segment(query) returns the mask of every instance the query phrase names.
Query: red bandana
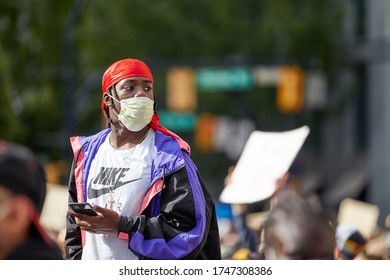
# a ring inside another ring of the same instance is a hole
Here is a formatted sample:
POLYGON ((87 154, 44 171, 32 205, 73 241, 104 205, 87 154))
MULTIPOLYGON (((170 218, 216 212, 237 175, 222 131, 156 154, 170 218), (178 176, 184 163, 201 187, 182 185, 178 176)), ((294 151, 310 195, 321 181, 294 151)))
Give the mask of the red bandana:
MULTIPOLYGON (((151 80, 152 84, 154 84, 153 76, 151 71, 147 65, 143 62, 137 59, 126 59, 120 60, 112 64, 105 72, 102 79, 102 94, 104 94, 109 88, 117 83, 121 80, 125 78, 134 77, 138 76, 141 77, 145 77, 151 80)), ((159 124, 159 118, 155 112, 150 123, 150 127, 172 137, 177 140, 180 147, 190 153, 190 146, 183 140, 180 137, 163 126, 159 124)), ((102 100, 102 109, 104 112, 105 105, 102 100)))
MULTIPOLYGON (((117 83, 121 80, 125 78, 134 77, 138 76, 141 77, 145 77, 151 80, 152 84, 154 83, 152 73, 148 66, 143 62, 137 59, 126 58, 126 59, 120 60, 112 64, 105 72, 102 79, 102 94, 104 94, 109 88, 117 83)), ((104 102, 102 102, 102 111, 105 107, 104 102)))

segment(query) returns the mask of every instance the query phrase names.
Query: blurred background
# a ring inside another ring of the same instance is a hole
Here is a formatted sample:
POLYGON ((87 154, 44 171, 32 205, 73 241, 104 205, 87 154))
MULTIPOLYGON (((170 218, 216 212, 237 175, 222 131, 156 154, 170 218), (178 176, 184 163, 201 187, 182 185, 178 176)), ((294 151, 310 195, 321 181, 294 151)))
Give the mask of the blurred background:
POLYGON ((118 0, 114 1, 94 0, 59 1, 45 0, 0 0, 0 101, 3 106, 0 112, 0 137, 27 145, 39 156, 45 165, 49 184, 62 186, 67 184, 72 156, 69 141, 69 136, 93 134, 105 126, 100 108, 101 96, 101 78, 104 71, 114 61, 129 57, 141 59, 149 65, 154 74, 157 109, 162 124, 179 135, 192 146, 192 155, 213 197, 217 202, 229 166, 236 163, 250 133, 255 130, 272 131, 285 131, 305 125, 310 126, 310 134, 290 170, 302 192, 316 192, 336 212, 344 198, 350 198, 377 206, 379 210, 378 226, 383 226, 390 207, 390 92, 390 2, 386 0, 281 0, 277 1, 257 0, 236 1, 232 0, 167 0, 163 1, 141 0, 118 0))

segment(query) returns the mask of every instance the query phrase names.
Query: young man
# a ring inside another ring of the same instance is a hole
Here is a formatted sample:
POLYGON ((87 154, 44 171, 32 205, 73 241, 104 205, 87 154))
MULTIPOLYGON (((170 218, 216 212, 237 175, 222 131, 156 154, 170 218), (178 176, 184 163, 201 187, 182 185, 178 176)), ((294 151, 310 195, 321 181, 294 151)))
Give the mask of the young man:
POLYGON ((221 259, 218 229, 214 204, 191 158, 189 145, 175 134, 158 124, 159 119, 155 111, 154 96, 154 82, 151 70, 143 61, 129 58, 117 61, 106 70, 102 79, 102 110, 109 127, 92 136, 71 138, 74 160, 69 185, 69 202, 89 202, 98 215, 90 216, 68 210, 66 243, 70 259, 221 259))
POLYGON ((39 219, 46 195, 46 179, 43 167, 31 152, 25 147, 18 144, 0 140, 0 259, 17 260, 59 260, 63 259, 63 254, 57 242, 50 238, 47 232, 39 223, 39 219))

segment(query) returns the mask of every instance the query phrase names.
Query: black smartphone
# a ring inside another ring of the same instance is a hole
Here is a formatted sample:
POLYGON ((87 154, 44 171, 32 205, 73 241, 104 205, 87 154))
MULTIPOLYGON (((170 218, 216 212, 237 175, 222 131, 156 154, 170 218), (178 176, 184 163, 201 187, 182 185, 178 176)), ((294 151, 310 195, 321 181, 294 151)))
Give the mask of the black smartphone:
POLYGON ((97 212, 96 211, 92 209, 92 207, 89 203, 85 202, 77 202, 75 203, 69 203, 69 206, 74 212, 88 215, 93 216, 97 216, 97 212))

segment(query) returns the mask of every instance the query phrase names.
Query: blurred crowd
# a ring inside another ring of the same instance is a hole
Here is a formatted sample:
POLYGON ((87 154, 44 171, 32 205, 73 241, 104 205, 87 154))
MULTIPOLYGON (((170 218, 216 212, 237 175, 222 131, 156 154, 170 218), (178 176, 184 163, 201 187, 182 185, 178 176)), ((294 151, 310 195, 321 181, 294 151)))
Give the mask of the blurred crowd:
MULTIPOLYGON (((217 210, 220 227, 222 254, 223 259, 245 260, 278 259, 296 259, 300 260, 309 259, 334 260, 385 260, 390 259, 390 214, 386 219, 384 229, 378 226, 377 216, 373 215, 371 220, 363 221, 370 225, 362 224, 363 217, 358 221, 344 219, 336 211, 324 204, 316 193, 302 195, 299 189, 287 173, 275 183, 275 194, 261 202, 257 208, 249 204, 235 204, 217 203, 217 210), (376 226, 371 230, 367 230, 373 222, 376 226)), ((225 180, 225 186, 227 186, 234 168, 230 167, 225 180)), ((358 218, 359 213, 355 212, 358 218)))

